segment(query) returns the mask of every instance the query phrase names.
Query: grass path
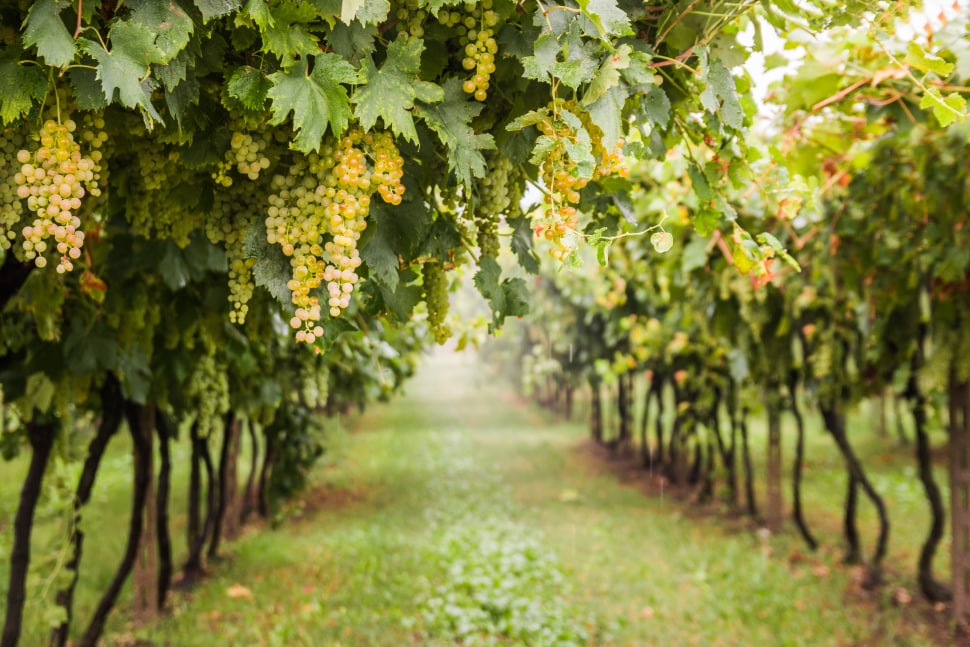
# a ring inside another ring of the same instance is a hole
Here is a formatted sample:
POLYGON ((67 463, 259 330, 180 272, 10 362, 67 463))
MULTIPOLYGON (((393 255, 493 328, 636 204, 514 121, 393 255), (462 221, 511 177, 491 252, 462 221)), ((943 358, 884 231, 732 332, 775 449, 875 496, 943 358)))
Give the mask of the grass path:
POLYGON ((304 498, 302 516, 279 527, 249 534, 231 546, 231 556, 205 585, 178 601, 173 615, 155 626, 130 632, 118 623, 107 644, 123 644, 135 637, 177 647, 199 645, 378 646, 476 644, 517 645, 933 645, 919 623, 910 623, 893 605, 858 601, 851 573, 835 567, 834 550, 809 559, 786 559, 797 554, 795 541, 783 536, 764 543, 751 533, 732 533, 716 518, 688 518, 677 501, 643 496, 638 490, 623 485, 582 451, 584 425, 559 423, 524 405, 468 356, 438 353, 426 362, 405 397, 373 409, 352 424, 355 430, 335 443, 330 463, 319 471, 320 486, 304 498))

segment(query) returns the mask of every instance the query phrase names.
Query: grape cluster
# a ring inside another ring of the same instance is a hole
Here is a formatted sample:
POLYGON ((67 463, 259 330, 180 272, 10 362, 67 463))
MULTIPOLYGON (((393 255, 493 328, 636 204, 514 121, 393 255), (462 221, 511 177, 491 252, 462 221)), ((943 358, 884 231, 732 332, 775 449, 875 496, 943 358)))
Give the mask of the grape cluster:
POLYGON ((17 226, 24 214, 23 206, 18 195, 18 186, 15 180, 15 175, 20 171, 20 165, 16 160, 17 152, 24 146, 24 139, 21 133, 9 129, 9 131, 0 131, 0 250, 6 250, 10 248, 17 235, 17 226))
POLYGON ((621 149, 624 141, 619 141, 615 150, 607 151, 602 141, 603 131, 593 123, 588 113, 571 101, 555 100, 548 105, 552 116, 541 121, 539 127, 542 134, 554 140, 555 144, 540 164, 540 176, 547 192, 544 197, 545 209, 540 221, 534 227, 537 235, 541 235, 553 244, 549 255, 558 260, 564 260, 575 251, 577 240, 567 236, 578 229, 579 215, 575 205, 580 202, 580 192, 588 183, 609 175, 628 176, 621 149), (575 163, 568 154, 566 144, 578 142, 578 130, 559 117, 559 112, 564 109, 577 116, 590 138, 596 165, 590 178, 583 177, 576 172, 575 163))
POLYGON ((230 409, 228 380, 225 371, 219 369, 213 353, 200 354, 186 385, 184 393, 190 410, 195 410, 199 436, 208 437, 211 432, 219 428, 221 419, 230 409))
POLYGON ((322 307, 314 291, 326 281, 327 297, 326 306, 331 316, 339 316, 349 305, 351 295, 359 277, 356 271, 362 263, 356 245, 365 228, 372 195, 376 191, 386 203, 399 204, 403 193, 403 161, 390 133, 366 133, 356 128, 336 142, 325 142, 320 152, 291 166, 287 175, 277 174, 273 179, 268 211, 265 221, 268 242, 280 245, 284 254, 289 257, 293 274, 287 285, 296 308, 290 324, 296 331, 297 341, 312 343, 324 333, 319 323, 322 307))
POLYGON ((60 124, 53 120, 47 120, 38 133, 38 147, 32 150, 22 149, 16 154, 21 167, 14 177, 19 199, 26 200, 28 209, 36 216, 33 222, 22 229, 24 257, 43 269, 47 264, 48 240, 52 238, 58 258, 57 273, 73 270, 73 261, 80 258, 84 235, 77 212, 86 193, 84 184, 95 185, 94 162, 90 157, 83 157, 73 134, 77 127, 73 119, 60 124))
POLYGON ((512 202, 510 178, 514 175, 514 166, 505 156, 495 156, 488 165, 489 173, 479 181, 479 200, 475 209, 475 220, 477 227, 477 240, 481 256, 486 257, 497 258, 499 253, 498 227, 501 214, 508 212, 512 202))
POLYGON ((184 249, 189 243, 191 234, 199 227, 199 219, 195 209, 191 209, 179 199, 181 186, 191 181, 192 173, 181 164, 177 152, 153 140, 138 137, 133 139, 130 145, 133 172, 131 181, 133 186, 125 213, 135 233, 146 238, 168 238, 184 249))
POLYGON ((224 191, 215 191, 212 209, 207 213, 205 221, 205 233, 210 242, 224 245, 228 264, 228 284, 230 292, 228 297, 231 307, 229 318, 231 322, 240 325, 244 324, 254 289, 253 270, 256 260, 250 257, 247 250, 246 238, 249 230, 259 219, 260 206, 264 203, 265 197, 259 186, 252 183, 247 183, 229 193, 224 191))
POLYGON ((442 344, 451 337, 451 330, 446 321, 449 307, 448 290, 448 281, 443 266, 436 262, 427 262, 422 265, 422 271, 426 305, 427 305, 429 327, 436 342, 442 344))
POLYGON ((495 56, 499 50, 494 35, 494 29, 499 21, 499 15, 492 9, 494 0, 484 0, 480 2, 464 2, 464 9, 467 14, 458 25, 459 43, 463 49, 464 57, 461 62, 464 69, 474 73, 469 79, 465 80, 462 87, 465 92, 472 95, 479 101, 486 101, 491 76, 495 71, 495 56))
POLYGON ((245 125, 237 121, 230 126, 232 132, 229 149, 212 176, 216 183, 224 187, 230 187, 233 183, 233 179, 229 172, 233 170, 253 181, 257 180, 261 172, 269 168, 271 162, 265 153, 271 141, 268 131, 251 130, 247 131, 245 125))
POLYGON ((396 27, 399 33, 405 33, 415 38, 422 38, 424 35, 424 22, 427 16, 427 12, 419 6, 418 0, 406 0, 403 6, 397 10, 395 15, 398 20, 396 27))

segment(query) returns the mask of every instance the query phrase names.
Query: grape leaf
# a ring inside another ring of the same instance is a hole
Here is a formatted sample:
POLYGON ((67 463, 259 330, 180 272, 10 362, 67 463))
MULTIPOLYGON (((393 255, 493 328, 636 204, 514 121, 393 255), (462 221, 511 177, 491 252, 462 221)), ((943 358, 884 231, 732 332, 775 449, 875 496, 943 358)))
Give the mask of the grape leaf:
POLYGON ((272 104, 273 116, 269 123, 275 125, 282 123, 292 110, 296 137, 293 142, 294 148, 303 152, 318 150, 328 124, 335 136, 339 135, 347 126, 351 114, 346 88, 341 84, 357 82, 357 74, 353 67, 339 56, 332 53, 324 53, 314 57, 313 73, 308 74, 308 59, 304 58, 299 64, 268 76, 274 86, 267 92, 272 104))
POLYGON ((161 52, 161 59, 158 63, 166 63, 174 58, 188 43, 194 28, 192 20, 176 0, 168 0, 161 2, 154 0, 130 0, 126 3, 132 8, 131 17, 133 21, 146 27, 156 34, 155 44, 161 52))
POLYGON ((967 118, 966 107, 966 100, 960 95, 956 93, 951 93, 944 98, 937 89, 928 87, 920 102, 919 107, 924 110, 931 107, 935 117, 942 127, 946 127, 959 120, 967 118))
POLYGON ((487 256, 480 259, 479 264, 479 270, 475 275, 473 280, 476 287, 489 303, 493 314, 493 320, 490 326, 490 331, 500 328, 507 316, 521 316, 529 313, 528 292, 525 282, 520 278, 506 278, 500 282, 501 274, 501 269, 496 260, 487 256))
POLYGON ((340 20, 344 23, 349 25, 355 18, 364 24, 379 24, 386 21, 390 10, 390 3, 386 0, 342 0, 340 14, 340 20))
POLYGON ((516 254, 521 267, 531 274, 538 274, 539 270, 539 262, 533 247, 533 232, 531 228, 531 221, 526 216, 521 216, 508 219, 508 223, 512 228, 513 232, 511 242, 512 251, 516 254))
POLYGON ((950 75, 955 65, 946 61, 942 58, 927 51, 916 42, 912 40, 907 47, 907 51, 905 60, 907 64, 923 72, 932 72, 942 77, 946 77, 950 75))
POLYGON ((232 75, 227 83, 227 90, 230 96, 238 100, 248 111, 261 111, 265 106, 272 84, 259 70, 245 65, 238 68, 232 75))
POLYGON ((107 106, 107 102, 94 70, 86 68, 74 68, 68 71, 68 77, 74 92, 74 98, 79 108, 83 110, 100 110, 107 106))
POLYGON ((36 66, 25 66, 19 64, 19 49, 12 48, 0 54, 0 119, 6 124, 13 122, 31 111, 35 102, 43 98, 47 89, 47 78, 41 69, 36 66))
POLYGON ((547 32, 542 34, 536 39, 532 55, 524 57, 522 61, 524 77, 539 80, 546 80, 553 73, 561 47, 553 34, 547 32))
POLYGON ((214 18, 220 17, 228 14, 236 10, 240 7, 240 0, 195 0, 196 5, 202 14, 203 18, 203 22, 207 23, 214 18))
POLYGON ((367 229, 374 232, 361 247, 360 254, 362 260, 375 280, 380 283, 381 287, 393 292, 397 289, 399 280, 398 267, 398 257, 387 237, 387 228, 378 220, 367 229))
POLYGON ((743 128, 743 117, 744 113, 737 96, 734 78, 726 67, 719 60, 715 60, 705 68, 706 72, 704 76, 707 86, 701 97, 702 102, 709 111, 719 113, 724 124, 737 130, 743 128))
POLYGON ((60 13, 67 4, 53 0, 39 0, 33 4, 28 14, 23 35, 23 42, 27 47, 36 46, 38 54, 49 65, 56 67, 64 67, 73 61, 75 53, 75 42, 61 18, 60 13))
POLYGON ((597 36, 604 40, 614 37, 633 35, 633 31, 627 13, 618 7, 616 0, 577 0, 583 17, 594 25, 598 31, 584 29, 588 34, 597 36))
POLYGON ((495 148, 494 138, 489 134, 476 134, 470 124, 472 120, 482 111, 482 103, 470 99, 461 88, 461 83, 457 78, 453 77, 445 81, 443 88, 444 92, 444 102, 429 106, 418 106, 416 112, 449 150, 449 165, 463 185, 470 188, 474 178, 485 177, 486 165, 481 151, 495 148))
POLYGON ((623 107, 629 94, 627 88, 620 86, 616 86, 611 88, 598 100, 589 107, 589 114, 595 124, 599 126, 603 134, 602 142, 607 151, 614 151, 623 133, 623 107))
POLYGON ((269 244, 266 239, 265 231, 258 227, 254 227, 247 231, 246 242, 246 257, 255 258, 256 262, 253 268, 253 280, 255 285, 265 288, 273 298, 286 307, 292 307, 292 295, 286 284, 291 276, 292 271, 289 260, 282 252, 279 246, 269 244))
POLYGON ((277 55, 281 58, 286 59, 295 56, 307 55, 319 52, 319 48, 316 37, 308 31, 307 24, 317 18, 317 10, 310 4, 285 0, 271 9, 272 21, 268 22, 265 27, 260 26, 260 32, 263 42, 264 49, 277 55))
POLYGON ((455 225, 444 218, 439 217, 435 220, 422 244, 419 255, 445 260, 449 259, 449 252, 453 249, 460 247, 461 243, 461 236, 455 225))
POLYGON ((244 8, 245 13, 253 20, 261 31, 267 31, 276 25, 271 11, 265 0, 248 0, 244 8))
POLYGON ((379 70, 370 56, 365 59, 361 71, 360 85, 355 92, 352 100, 356 105, 354 113, 364 130, 370 130, 380 117, 385 126, 408 141, 417 143, 418 138, 411 111, 418 94, 414 86, 420 66, 422 53, 424 48, 423 39, 399 37, 387 47, 387 58, 379 70))
POLYGON ((659 129, 665 129, 669 122, 671 105, 669 99, 664 91, 659 86, 651 86, 647 91, 645 96, 640 103, 640 110, 649 122, 659 129))
POLYGON ((583 95, 581 103, 585 106, 591 105, 601 98, 607 91, 620 83, 620 70, 628 68, 631 62, 630 55, 632 48, 626 44, 622 44, 616 52, 608 56, 594 76, 583 95))
POLYGON ((377 27, 373 25, 363 25, 358 21, 354 21, 350 26, 340 22, 336 22, 328 36, 327 41, 334 51, 345 59, 354 64, 358 64, 363 57, 372 54, 376 49, 375 39, 378 33, 377 27))
POLYGON ((114 23, 107 37, 111 45, 111 51, 106 50, 100 42, 86 39, 79 40, 81 47, 98 62, 97 78, 101 81, 104 94, 108 102, 114 102, 116 93, 125 107, 139 107, 153 114, 154 109, 151 105, 149 88, 144 87, 141 80, 147 77, 150 64, 160 62, 161 53, 154 44, 154 34, 146 27, 127 20, 114 23))

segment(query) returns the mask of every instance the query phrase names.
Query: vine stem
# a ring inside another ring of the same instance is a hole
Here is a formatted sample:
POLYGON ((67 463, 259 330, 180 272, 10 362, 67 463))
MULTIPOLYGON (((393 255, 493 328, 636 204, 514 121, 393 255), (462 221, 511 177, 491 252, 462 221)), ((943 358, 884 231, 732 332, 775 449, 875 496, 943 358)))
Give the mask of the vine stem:
POLYGON ((76 29, 73 36, 73 40, 77 40, 82 30, 82 18, 83 0, 78 0, 77 17, 76 29))

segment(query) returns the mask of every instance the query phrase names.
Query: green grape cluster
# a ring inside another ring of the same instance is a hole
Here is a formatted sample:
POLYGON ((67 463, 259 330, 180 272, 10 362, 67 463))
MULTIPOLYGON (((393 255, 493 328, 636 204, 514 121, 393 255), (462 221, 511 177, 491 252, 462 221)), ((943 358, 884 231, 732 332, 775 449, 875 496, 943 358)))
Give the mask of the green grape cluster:
POLYGON ((396 11, 395 15, 398 21, 395 27, 399 33, 405 33, 414 38, 422 38, 424 35, 424 22, 427 17, 427 13, 424 9, 420 8, 418 0, 406 0, 403 6, 396 11))
POLYGON ((474 74, 462 84, 463 89, 466 93, 471 94, 479 101, 486 101, 491 76, 495 71, 495 57, 498 51, 498 46, 494 36, 494 30, 499 21, 499 15, 492 9, 494 0, 484 0, 480 2, 465 2, 464 9, 467 14, 457 28, 459 35, 459 43, 463 50, 462 67, 474 74))
POLYGON ((503 213, 507 213, 511 205, 510 180, 514 171, 513 165, 505 156, 495 156, 489 165, 489 173, 479 181, 479 199, 475 211, 475 220, 477 227, 477 240, 481 256, 485 257, 498 258, 499 248, 498 228, 500 217, 503 213))
POLYGON ((56 269, 59 274, 73 269, 73 261, 80 258, 84 237, 78 212, 86 193, 85 184, 93 184, 95 163, 90 157, 82 156, 79 145, 72 136, 78 126, 72 119, 60 124, 53 120, 47 120, 37 134, 37 147, 32 150, 22 149, 17 153, 17 160, 22 166, 14 178, 19 199, 26 200, 28 209, 36 216, 33 222, 22 229, 24 257, 35 262, 38 268, 47 266, 48 241, 52 238, 58 261, 56 269))
POLYGON ((146 238, 158 237, 170 239, 183 248, 189 244, 191 235, 201 226, 196 210, 187 208, 181 200, 173 198, 173 192, 178 195, 177 187, 192 181, 192 172, 180 163, 177 152, 154 141, 141 137, 133 139, 130 148, 132 155, 132 188, 125 213, 135 233, 146 238))
POLYGON ((442 344, 450 338, 452 333, 446 321, 449 307, 448 290, 448 280, 442 265, 436 262, 427 262, 422 265, 422 270, 425 298, 428 314, 428 325, 436 342, 442 344))
POLYGON ((301 399, 306 406, 312 408, 323 407, 326 403, 329 391, 329 372, 315 361, 304 363, 301 367, 299 374, 300 389, 301 399))
POLYGON ((204 353, 199 357, 185 387, 184 394, 191 410, 195 411, 199 434, 203 437, 207 437, 211 432, 219 428, 221 420, 230 409, 228 378, 224 370, 220 370, 213 353, 204 353))
POLYGON ((10 249, 17 235, 17 226, 24 214, 24 209, 18 194, 18 185, 14 177, 19 171, 21 166, 17 161, 17 153, 23 146, 25 142, 24 138, 20 132, 12 130, 0 131, 0 249, 5 250, 10 249))
POLYGON ((234 188, 232 192, 215 191, 212 209, 206 214, 205 231, 207 238, 214 244, 223 243, 228 263, 228 284, 230 292, 228 299, 231 306, 229 318, 232 323, 243 325, 245 321, 254 289, 253 270, 256 260, 248 255, 246 239, 249 229, 255 225, 259 218, 261 207, 265 200, 264 193, 259 186, 253 183, 247 183, 242 186, 234 188))
POLYGON ((289 257, 293 274, 287 285, 296 311, 290 322, 299 342, 312 343, 324 333, 319 323, 322 310, 319 298, 314 292, 325 282, 327 293, 326 306, 330 315, 336 317, 349 306, 351 295, 359 277, 356 271, 362 263, 356 245, 364 231, 373 193, 378 192, 386 203, 399 204, 403 193, 403 161, 390 133, 366 133, 356 128, 336 142, 325 142, 320 152, 294 164, 286 175, 278 174, 273 179, 268 211, 265 221, 268 242, 280 245, 284 254, 289 257))
POLYGON ((223 160, 221 160, 212 176, 216 183, 224 187, 230 187, 233 183, 233 179, 229 172, 233 170, 253 181, 258 179, 261 172, 269 168, 271 161, 266 155, 266 151, 272 141, 268 131, 264 130, 247 130, 242 123, 237 122, 231 125, 232 135, 230 141, 230 147, 223 160))

